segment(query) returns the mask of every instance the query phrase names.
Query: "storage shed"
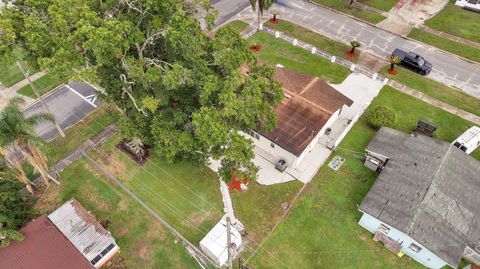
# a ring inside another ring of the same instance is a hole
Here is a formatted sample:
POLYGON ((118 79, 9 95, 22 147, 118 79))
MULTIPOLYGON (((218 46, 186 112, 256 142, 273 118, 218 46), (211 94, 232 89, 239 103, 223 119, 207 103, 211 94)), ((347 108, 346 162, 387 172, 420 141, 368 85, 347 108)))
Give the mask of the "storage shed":
POLYGON ((97 268, 99 268, 111 258, 119 249, 112 235, 96 220, 95 216, 82 207, 75 199, 71 199, 48 216, 51 221, 63 234, 80 253, 92 264, 97 268))
MULTIPOLYGON (((203 252, 215 262, 218 266, 222 266, 226 264, 228 260, 227 228, 227 224, 224 216, 212 229, 200 242, 200 247, 203 252)), ((232 256, 236 256, 239 252, 242 242, 241 234, 239 232, 234 226, 230 224, 231 248, 232 256)))

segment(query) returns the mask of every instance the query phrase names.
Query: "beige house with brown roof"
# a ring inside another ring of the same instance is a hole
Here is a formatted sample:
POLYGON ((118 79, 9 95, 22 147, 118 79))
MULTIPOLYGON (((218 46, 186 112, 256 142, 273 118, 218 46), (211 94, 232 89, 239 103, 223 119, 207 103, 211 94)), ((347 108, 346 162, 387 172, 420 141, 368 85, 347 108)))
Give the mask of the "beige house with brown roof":
POLYGON ((249 133, 255 145, 278 161, 283 160, 288 167, 294 167, 298 165, 318 142, 320 136, 329 130, 329 128, 341 114, 344 107, 352 105, 353 101, 319 78, 300 73, 283 68, 278 68, 275 76, 276 80, 282 83, 285 97, 281 104, 275 110, 277 117, 277 127, 273 130, 269 132, 262 132, 250 131, 249 133))

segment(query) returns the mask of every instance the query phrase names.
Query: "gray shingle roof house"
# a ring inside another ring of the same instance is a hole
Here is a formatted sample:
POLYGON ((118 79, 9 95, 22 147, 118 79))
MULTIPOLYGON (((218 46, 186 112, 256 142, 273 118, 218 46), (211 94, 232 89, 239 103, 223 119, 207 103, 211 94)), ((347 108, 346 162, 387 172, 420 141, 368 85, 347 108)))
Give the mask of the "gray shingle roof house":
POLYGON ((382 242, 391 249, 395 249, 410 256, 430 268, 440 268, 446 265, 456 268, 463 257, 475 262, 480 263, 480 162, 449 143, 421 135, 404 133, 390 128, 382 127, 366 149, 367 155, 366 165, 370 167, 372 163, 381 165, 381 172, 378 178, 360 205, 359 210, 365 214, 358 223, 376 235, 374 239, 382 242))

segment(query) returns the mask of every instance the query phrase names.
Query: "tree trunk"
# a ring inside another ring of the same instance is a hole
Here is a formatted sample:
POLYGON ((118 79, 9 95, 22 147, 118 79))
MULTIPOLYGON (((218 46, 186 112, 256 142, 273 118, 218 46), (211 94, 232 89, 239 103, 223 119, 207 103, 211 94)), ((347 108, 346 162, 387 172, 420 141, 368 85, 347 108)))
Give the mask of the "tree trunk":
POLYGON ((393 72, 395 64, 393 63, 391 63, 391 64, 390 68, 391 66, 390 70, 392 70, 393 72))
POLYGON ((258 11, 258 30, 262 30, 263 26, 262 28, 261 18, 262 20, 262 12, 260 8, 260 6, 259 4, 258 11))
POLYGON ((354 54, 355 50, 355 48, 353 45, 352 48, 350 52, 352 54, 354 54))

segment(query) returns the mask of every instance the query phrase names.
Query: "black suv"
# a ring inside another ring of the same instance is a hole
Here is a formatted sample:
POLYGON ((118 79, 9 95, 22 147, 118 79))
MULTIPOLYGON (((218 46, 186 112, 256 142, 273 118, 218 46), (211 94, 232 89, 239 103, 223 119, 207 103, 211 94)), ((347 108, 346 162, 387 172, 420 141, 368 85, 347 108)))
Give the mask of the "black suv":
POLYGON ((393 53, 392 54, 399 57, 401 61, 399 65, 415 72, 422 75, 428 75, 431 71, 433 66, 421 56, 412 52, 408 52, 408 53, 399 49, 395 49, 393 53))

